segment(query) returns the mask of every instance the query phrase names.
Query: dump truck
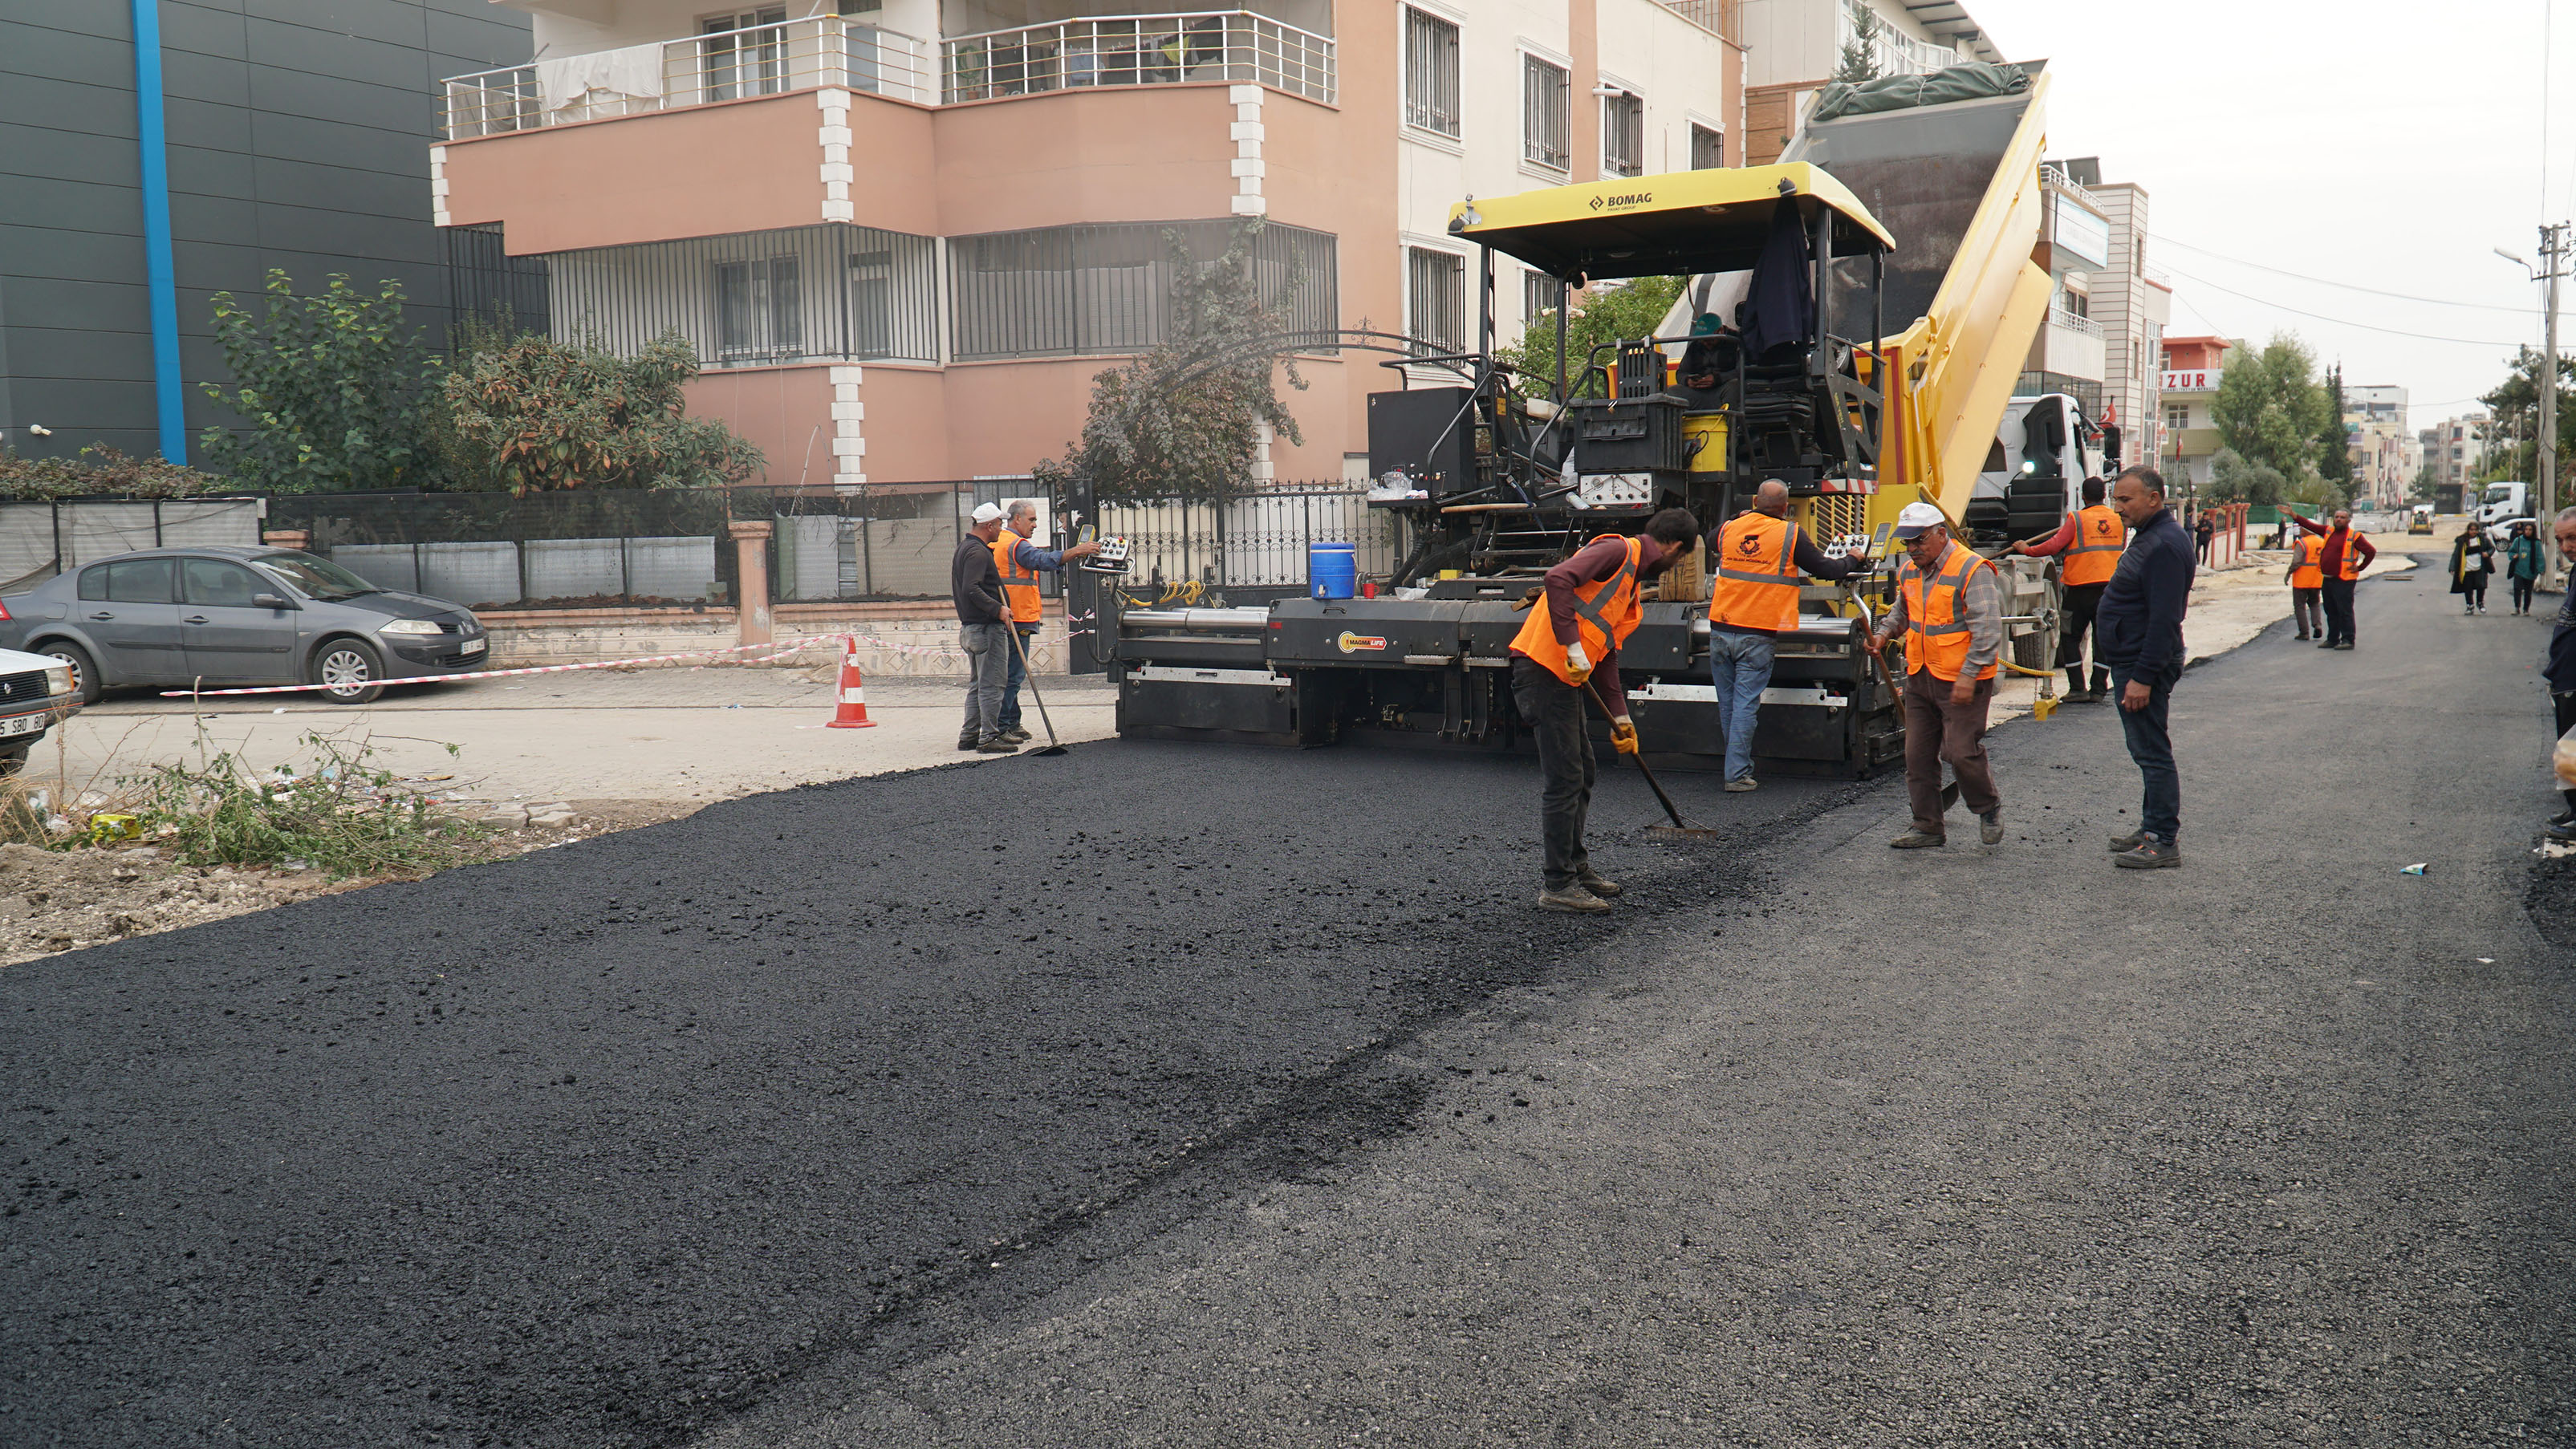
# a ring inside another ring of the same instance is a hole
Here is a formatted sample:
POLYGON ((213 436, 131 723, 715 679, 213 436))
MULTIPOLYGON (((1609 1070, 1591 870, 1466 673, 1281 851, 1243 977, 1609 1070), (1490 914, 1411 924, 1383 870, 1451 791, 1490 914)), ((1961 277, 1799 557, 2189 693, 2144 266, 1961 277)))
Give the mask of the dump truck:
MULTIPOLYGON (((1102 623, 1118 685, 1117 726, 1122 735, 1300 745, 1356 742, 1505 751, 1527 743, 1510 698, 1508 645, 1523 620, 1514 607, 1546 569, 1601 533, 1634 532, 1661 507, 1686 506, 1709 528, 1740 512, 1763 480, 1788 484, 1797 522, 1830 550, 1872 561, 1848 584, 1804 588, 1799 627, 1782 635, 1753 750, 1767 770, 1858 775, 1902 757, 1901 709, 1865 638, 1893 591, 1892 521, 1907 502, 1934 501, 1981 552, 2054 528, 2087 464, 2090 426, 2069 398, 2013 396, 2052 286, 2033 256, 2042 238, 2046 74, 2033 68, 1964 67, 1952 80, 1807 124, 1788 158, 1773 165, 1615 179, 1460 202, 1448 230, 1478 247, 1476 348, 1402 359, 1400 385, 1369 397, 1370 506, 1393 517, 1401 560, 1376 597, 1296 597, 1237 607, 1152 607, 1107 590, 1102 623), (1563 299, 1590 283, 1649 276, 1687 276, 1683 307, 1726 314, 1751 295, 1803 293, 1808 311, 1722 332, 1680 376, 1681 334, 1626 340, 1581 358, 1566 355, 1563 299), (1498 256, 1544 272, 1560 283, 1554 376, 1526 377, 1496 359, 1493 299, 1498 256), (1455 385, 1412 386, 1423 368, 1447 368, 1455 385)), ((1655 764, 1717 769, 1724 751, 1721 718, 1708 673, 1707 578, 1693 567, 1665 577, 1619 657, 1643 751, 1655 764)), ((2016 658, 2045 671, 2055 640, 2055 588, 2046 561, 2002 559, 2016 658)))

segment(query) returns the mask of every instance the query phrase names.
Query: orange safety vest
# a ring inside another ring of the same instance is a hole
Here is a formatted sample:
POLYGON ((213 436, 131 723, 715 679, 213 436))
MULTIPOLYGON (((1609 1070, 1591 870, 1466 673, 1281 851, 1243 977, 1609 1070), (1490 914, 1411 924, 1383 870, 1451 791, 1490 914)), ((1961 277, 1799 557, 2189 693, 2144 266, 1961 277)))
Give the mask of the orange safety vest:
POLYGON ((2362 564, 2358 556, 2359 551, 2354 545, 2360 535, 2346 529, 2345 539, 2339 560, 2338 575, 2342 581, 2354 581, 2360 579, 2362 572, 2362 564))
POLYGON ((1709 614, 1712 623, 1779 633, 1798 627, 1800 578, 1794 562, 1797 531, 1794 523, 1751 511, 1726 524, 1721 533, 1709 614))
POLYGON ((1006 528, 997 535, 992 545, 1004 599, 1014 621, 1020 624, 1038 624, 1042 618, 1042 606, 1036 573, 1020 566, 1015 556, 1020 537, 1006 528))
POLYGON ((2324 549, 2324 539, 2317 535, 2302 533, 2298 541, 2298 552, 2291 576, 2291 586, 2295 589, 2312 590, 2321 588, 2323 579, 2322 560, 2324 549))
MULTIPOLYGON (((1955 682, 1964 666, 1970 645, 1970 626, 1962 616, 1957 599, 1972 569, 1993 567, 1989 561, 1953 540, 1928 581, 1909 556, 1900 567, 1899 584, 1906 609, 1908 670, 1928 670, 1938 679, 1955 682)), ((1983 680, 1996 678, 2000 661, 1989 662, 1976 678, 1983 680)))
MULTIPOLYGON (((1626 538, 1626 561, 1607 579, 1576 587, 1576 612, 1577 633, 1589 658, 1597 666, 1633 633, 1642 619, 1638 593, 1643 542, 1637 537, 1626 538)), ((1544 666, 1569 686, 1575 686, 1564 645, 1555 638, 1547 601, 1543 596, 1534 603, 1509 649, 1544 666)))
POLYGON ((2076 540, 2065 553, 2061 571, 2062 583, 2071 587, 2108 582, 2114 573, 2127 537, 2125 523, 2115 509, 2105 505, 2090 505, 2076 513, 2076 540))

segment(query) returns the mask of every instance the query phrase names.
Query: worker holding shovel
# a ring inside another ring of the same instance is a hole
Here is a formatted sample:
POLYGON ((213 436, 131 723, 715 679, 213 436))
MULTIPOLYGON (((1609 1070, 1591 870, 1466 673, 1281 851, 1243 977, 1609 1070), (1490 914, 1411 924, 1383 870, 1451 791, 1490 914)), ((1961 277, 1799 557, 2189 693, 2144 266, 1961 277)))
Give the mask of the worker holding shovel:
POLYGON ((1908 676, 1903 691, 1906 728, 1906 775, 1914 824, 1889 844, 1901 850, 1944 846, 1946 804, 1940 777, 1943 762, 1950 764, 1966 804, 1980 819, 1983 844, 2001 843, 2000 803, 1983 741, 2004 632, 1999 590, 1993 564, 1955 541, 1947 519, 1935 505, 1917 501, 1901 510, 1895 532, 1905 549, 1896 604, 1876 624, 1872 646, 1881 652, 1896 635, 1905 635, 1908 676))
POLYGON ((1584 846, 1585 822, 1595 777, 1582 691, 1590 688, 1611 721, 1613 745, 1623 755, 1637 752, 1637 736, 1618 673, 1617 650, 1640 623, 1639 587, 1697 547, 1700 525, 1686 509, 1666 509, 1652 516, 1640 536, 1603 535, 1549 570, 1521 629, 1510 646, 1512 687, 1519 716, 1535 736, 1542 770, 1543 889, 1537 902, 1543 909, 1590 913, 1607 911, 1622 888, 1593 869, 1584 846))

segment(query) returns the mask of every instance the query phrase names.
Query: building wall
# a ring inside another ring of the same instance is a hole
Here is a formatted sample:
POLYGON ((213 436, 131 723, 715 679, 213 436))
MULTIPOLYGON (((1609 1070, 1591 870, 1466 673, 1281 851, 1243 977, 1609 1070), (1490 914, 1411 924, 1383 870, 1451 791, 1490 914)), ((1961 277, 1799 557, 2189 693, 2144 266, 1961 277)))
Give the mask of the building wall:
MULTIPOLYGON (((448 304, 444 243, 431 222, 428 145, 439 79, 526 57, 527 18, 476 0, 376 0, 360 6, 315 0, 159 0, 182 388, 190 448, 201 428, 231 421, 196 386, 226 378, 210 325, 213 293, 257 294, 270 267, 285 269, 301 291, 338 272, 369 293, 388 277, 403 285, 411 321, 443 348, 448 304)), ((159 450, 144 249, 133 42, 128 6, 104 0, 0 10, 0 440, 25 456, 68 455, 95 441, 146 456, 159 450)))
POLYGON ((2148 192, 2133 183, 2110 183, 2086 188, 2111 225, 2111 256, 2107 267, 2088 275, 2092 319, 2104 329, 2105 364, 2103 377, 2106 403, 2123 432, 2124 462, 2161 455, 2157 434, 2161 427, 2159 401, 2164 329, 2169 317, 2170 290, 2147 273, 2146 251, 2151 219, 2148 192))

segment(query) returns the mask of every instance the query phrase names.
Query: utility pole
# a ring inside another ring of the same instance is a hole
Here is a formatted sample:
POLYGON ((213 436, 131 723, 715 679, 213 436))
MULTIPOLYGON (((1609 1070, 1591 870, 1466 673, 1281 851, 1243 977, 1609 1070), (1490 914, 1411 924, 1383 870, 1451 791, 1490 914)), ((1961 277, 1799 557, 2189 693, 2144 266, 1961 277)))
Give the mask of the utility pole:
MULTIPOLYGON (((2552 534, 2558 503, 2556 484, 2556 386, 2558 370, 2558 299, 2568 228, 2566 222, 2541 226, 2541 255, 2545 278, 2545 355, 2538 384, 2538 530, 2546 541, 2552 534)), ((2542 555, 2546 562, 2542 581, 2552 586, 2560 586, 2560 562, 2555 546, 2543 546, 2542 555)))

